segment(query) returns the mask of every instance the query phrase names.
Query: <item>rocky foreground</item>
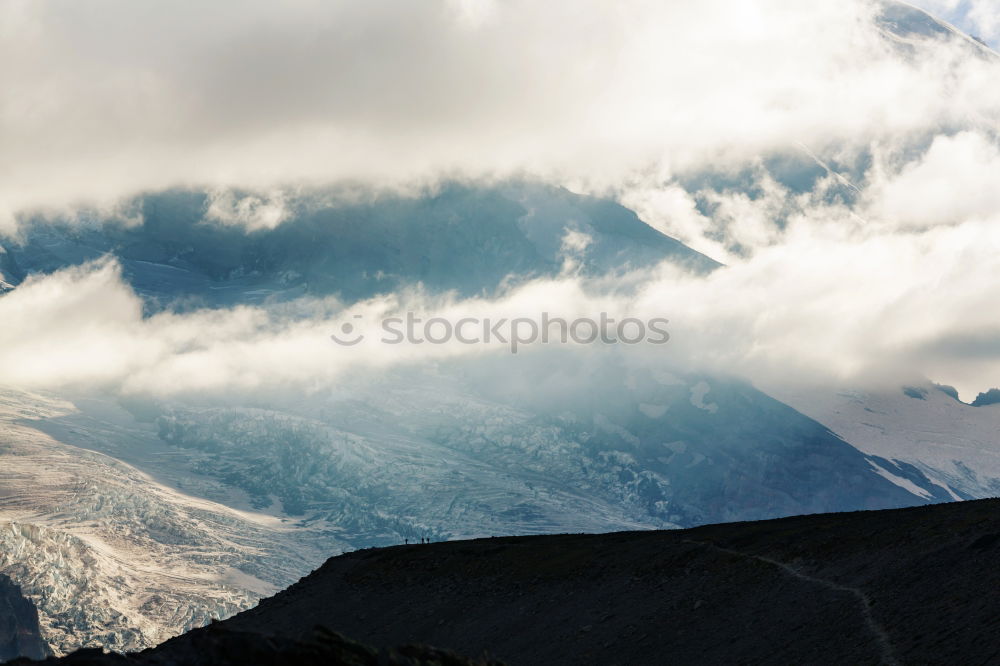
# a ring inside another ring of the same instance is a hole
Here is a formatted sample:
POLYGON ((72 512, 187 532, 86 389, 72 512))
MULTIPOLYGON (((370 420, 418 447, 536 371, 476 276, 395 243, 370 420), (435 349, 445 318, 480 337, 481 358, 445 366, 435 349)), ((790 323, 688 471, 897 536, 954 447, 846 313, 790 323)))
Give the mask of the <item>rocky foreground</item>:
POLYGON ((997 663, 1000 650, 1000 500, 983 500, 898 510, 817 515, 758 522, 715 525, 686 530, 487 539, 366 550, 335 557, 294 586, 230 620, 174 638, 158 648, 124 658, 90 653, 68 657, 67 663, 207 664, 212 663, 479 663, 430 648, 342 651, 355 644, 317 626, 328 627, 371 645, 443 645, 467 655, 489 655, 508 664, 586 664, 737 663, 810 664, 997 663))
POLYGON ((13 583, 7 576, 0 574, 0 662, 20 656, 43 658, 51 654, 46 642, 42 641, 37 610, 30 600, 23 596, 20 587, 13 583))

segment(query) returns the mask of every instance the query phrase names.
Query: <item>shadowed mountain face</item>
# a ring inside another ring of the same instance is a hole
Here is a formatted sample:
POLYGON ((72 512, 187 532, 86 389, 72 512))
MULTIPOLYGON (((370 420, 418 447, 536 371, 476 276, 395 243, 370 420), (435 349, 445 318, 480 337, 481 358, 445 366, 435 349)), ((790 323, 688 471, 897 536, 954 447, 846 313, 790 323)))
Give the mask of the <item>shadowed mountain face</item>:
POLYGON ((33 604, 21 594, 21 590, 7 576, 0 574, 0 662, 20 657, 26 657, 34 659, 42 659, 50 654, 48 647, 41 637, 37 610, 33 604))
POLYGON ((276 497, 288 514, 350 528, 355 546, 388 545, 425 533, 454 539, 496 534, 618 530, 639 527, 687 527, 708 522, 761 519, 807 512, 891 508, 950 498, 918 472, 908 489, 878 474, 874 462, 822 426, 744 383, 695 377, 667 376, 619 368, 611 357, 601 369, 599 383, 534 362, 510 363, 507 376, 479 365, 457 386, 447 377, 415 385, 405 377, 367 387, 353 387, 350 399, 300 405, 296 419, 273 410, 180 409, 158 418, 158 435, 181 456, 198 461, 198 470, 245 490, 262 509, 276 497), (372 506, 396 523, 377 522, 372 506), (508 388, 516 372, 524 383, 508 388), (504 388, 490 390, 489 377, 504 388))
MULTIPOLYGON (((760 522, 713 525, 686 530, 501 538, 366 550, 335 557, 291 588, 230 620, 194 631, 129 659, 91 654, 92 663, 192 664, 233 663, 226 655, 263 656, 259 663, 314 663, 304 656, 352 645, 315 625, 332 627, 366 643, 384 645, 411 643, 445 645, 469 655, 488 652, 508 664, 653 664, 657 663, 828 664, 995 663, 1000 657, 1000 606, 993 591, 1000 589, 1000 500, 983 500, 898 510, 805 516, 760 522)), ((331 660, 326 663, 386 663, 382 661, 331 660)), ((468 663, 440 658, 437 663, 468 663)))
POLYGON ((971 404, 977 407, 988 406, 1000 404, 1000 389, 993 388, 985 392, 980 393, 971 404))
POLYGON ((207 192, 173 191, 148 195, 132 202, 142 220, 137 226, 122 223, 36 222, 28 225, 21 241, 9 244, 0 261, 20 268, 7 270, 9 283, 21 279, 24 273, 46 273, 111 254, 123 264, 125 277, 153 310, 164 306, 213 307, 334 294, 349 302, 419 283, 432 290, 453 290, 462 295, 493 293, 508 276, 523 279, 557 274, 562 266, 566 234, 583 234, 590 242, 582 268, 594 274, 647 267, 667 259, 701 273, 719 264, 646 225, 633 212, 610 201, 572 194, 564 189, 534 184, 512 184, 499 187, 448 186, 436 192, 415 197, 369 194, 364 197, 319 194, 287 204, 289 218, 275 228, 248 231, 242 224, 224 224, 210 216, 211 200, 207 192))

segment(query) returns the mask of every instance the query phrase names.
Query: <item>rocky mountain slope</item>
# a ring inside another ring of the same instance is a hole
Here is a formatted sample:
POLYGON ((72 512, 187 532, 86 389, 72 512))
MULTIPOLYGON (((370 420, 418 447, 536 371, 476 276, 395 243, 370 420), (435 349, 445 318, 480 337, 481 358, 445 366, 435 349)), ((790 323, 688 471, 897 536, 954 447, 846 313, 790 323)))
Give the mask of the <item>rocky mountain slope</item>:
POLYGON ((50 651, 41 636, 37 611, 32 602, 23 596, 19 587, 6 576, 0 574, 0 662, 20 657, 42 659, 49 655, 50 651))
POLYGON ((760 522, 716 525, 676 531, 490 539, 363 551, 334 558, 295 586, 224 624, 227 628, 293 637, 303 632, 302 617, 374 643, 417 641, 446 645, 475 655, 485 648, 509 663, 706 663, 991 663, 1000 658, 1000 602, 992 592, 1000 587, 1000 500, 984 500, 899 510, 806 516, 760 522))
MULTIPOLYGON (((499 538, 364 550, 336 557, 299 583, 230 620, 190 632, 155 649, 127 657, 81 654, 79 663, 197 664, 236 663, 233 656, 261 655, 257 663, 310 663, 323 650, 344 650, 344 639, 316 626, 333 627, 366 643, 381 645, 416 643, 445 645, 469 655, 488 653, 508 664, 880 664, 993 663, 1000 659, 1000 603, 992 592, 1000 587, 1000 500, 982 500, 897 510, 804 516, 769 521, 713 525, 685 530, 499 538)), ((425 663, 345 657, 341 652, 327 663, 425 663)), ((438 663, 467 663, 440 657, 438 663)))
POLYGON ((193 631, 154 649, 135 654, 124 655, 104 652, 98 648, 84 649, 62 658, 53 658, 42 662, 23 660, 12 662, 21 666, 42 663, 50 665, 99 666, 142 664, 153 666, 196 666, 201 664, 216 666, 386 666, 505 666, 500 662, 485 655, 478 658, 468 658, 449 650, 414 644, 385 648, 376 648, 352 640, 336 632, 318 628, 302 639, 288 639, 247 632, 232 631, 216 625, 193 631))

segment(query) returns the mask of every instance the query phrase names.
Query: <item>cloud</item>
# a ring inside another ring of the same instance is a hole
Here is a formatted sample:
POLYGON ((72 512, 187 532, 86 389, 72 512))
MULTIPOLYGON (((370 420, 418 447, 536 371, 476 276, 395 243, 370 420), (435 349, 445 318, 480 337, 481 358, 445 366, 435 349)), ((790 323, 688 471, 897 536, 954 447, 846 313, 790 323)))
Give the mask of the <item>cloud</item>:
MULTIPOLYGON (((310 186, 349 181, 365 188, 528 175, 618 197, 654 226, 729 264, 705 280, 664 270, 630 277, 631 295, 565 273, 557 280, 530 283, 495 301, 454 302, 411 293, 351 307, 328 301, 299 301, 297 315, 250 307, 148 317, 112 262, 33 279, 0 299, 0 382, 47 387, 98 384, 125 391, 159 393, 326 386, 354 368, 384 367, 485 353, 481 347, 336 347, 328 338, 345 316, 371 316, 408 307, 443 316, 531 316, 555 304, 568 312, 608 311, 671 318, 675 335, 662 358, 676 364, 742 374, 762 382, 791 382, 820 377, 895 377, 923 373, 972 393, 997 383, 996 318, 1000 156, 995 133, 1000 116, 1000 63, 959 40, 888 39, 873 21, 876 3, 775 0, 508 2, 461 0, 412 3, 318 2, 311 0, 160 4, 88 0, 79 3, 11 2, 0 4, 0 56, 8 65, 0 108, 0 227, 31 211, 76 215, 82 201, 97 215, 134 216, 124 201, 139 192, 189 184, 210 189, 207 218, 252 229, 271 228, 284 220, 310 186), (767 156, 792 154, 819 163, 817 180, 798 190, 769 169, 767 156)), ((973 1, 967 14, 984 27, 997 15, 973 1)), ((583 239, 570 236, 567 244, 585 252, 583 239)))
POLYGON ((941 135, 935 138, 926 153, 916 160, 906 163, 898 173, 882 178, 875 177, 868 193, 871 203, 872 214, 908 226, 923 226, 954 223, 973 218, 987 218, 1000 216, 1000 149, 995 142, 978 133, 963 132, 953 136, 941 135))
POLYGON ((241 225, 248 230, 273 229, 288 218, 290 214, 286 206, 285 193, 280 190, 262 195, 250 194, 240 195, 232 190, 219 188, 209 194, 205 215, 205 219, 228 225, 241 225))
POLYGON ((1000 38, 1000 7, 992 0, 970 0, 968 18, 974 27, 977 36, 994 43, 1000 38))
POLYGON ((916 0, 914 4, 928 11, 949 21, 995 47, 1000 39, 1000 8, 994 0, 916 0))
MULTIPOLYGON (((411 310, 421 317, 504 319, 528 317, 538 321, 543 312, 566 318, 608 316, 669 319, 670 343, 660 346, 617 347, 626 363, 744 376, 766 387, 838 382, 890 384, 925 376, 955 385, 967 396, 989 387, 1000 374, 1000 336, 992 285, 1000 266, 1000 227, 993 221, 970 221, 903 233, 865 230, 846 235, 831 209, 829 227, 809 215, 791 217, 784 242, 766 247, 706 278, 685 274, 668 265, 611 281, 567 275, 523 284, 494 299, 460 299, 411 291, 346 306, 333 300, 303 300, 275 308, 249 307, 143 316, 141 302, 122 279, 116 263, 105 261, 30 280, 0 299, 0 384, 52 389, 79 387, 164 396, 317 390, 341 385, 357 372, 369 377, 383 370, 442 361, 460 362, 502 353, 513 363, 527 363, 562 346, 526 345, 515 359, 506 344, 383 344, 379 321, 411 310), (338 346, 329 337, 350 321, 365 338, 356 346, 338 346)), ((570 347, 579 365, 610 348, 599 345, 570 347)))
POLYGON ((969 120, 996 122, 1000 105, 996 63, 970 58, 966 48, 938 44, 905 58, 874 27, 870 2, 805 3, 782 0, 679 2, 628 1, 624 2, 436 1, 386 4, 357 1, 232 2, 151 4, 111 0, 87 0, 69 5, 45 1, 4 3, 0 12, 0 59, 19 65, 5 68, 0 124, 5 146, 0 159, 0 212, 8 227, 23 211, 87 204, 107 205, 138 192, 182 185, 274 191, 283 187, 347 180, 387 185, 458 176, 470 178, 527 174, 591 189, 614 188, 644 173, 672 174, 710 164, 733 163, 801 141, 815 147, 858 147, 969 120))

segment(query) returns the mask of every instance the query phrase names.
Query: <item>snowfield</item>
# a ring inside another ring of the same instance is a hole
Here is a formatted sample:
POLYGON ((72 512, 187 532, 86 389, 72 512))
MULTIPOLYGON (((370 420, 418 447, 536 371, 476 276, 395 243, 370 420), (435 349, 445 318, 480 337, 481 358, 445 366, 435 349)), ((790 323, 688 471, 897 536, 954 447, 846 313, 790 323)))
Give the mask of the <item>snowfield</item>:
POLYGON ((880 391, 819 388, 803 389, 783 395, 776 390, 778 397, 798 410, 823 424, 864 452, 891 461, 912 465, 941 487, 949 488, 955 499, 986 498, 1000 496, 1000 404, 976 407, 963 403, 928 381, 918 385, 880 391))

